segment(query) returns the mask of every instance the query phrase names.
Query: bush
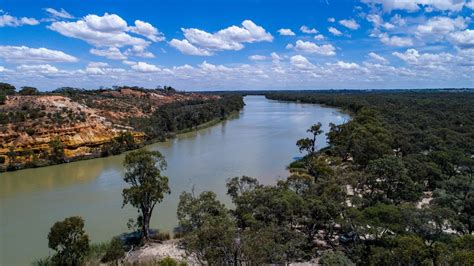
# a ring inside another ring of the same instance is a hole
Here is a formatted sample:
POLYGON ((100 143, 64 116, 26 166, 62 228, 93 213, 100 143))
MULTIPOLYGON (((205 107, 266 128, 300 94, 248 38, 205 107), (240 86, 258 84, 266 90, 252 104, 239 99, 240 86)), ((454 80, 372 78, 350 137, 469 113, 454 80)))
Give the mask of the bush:
POLYGON ((322 255, 319 261, 320 266, 321 265, 339 265, 344 266, 355 265, 350 259, 346 257, 346 256, 343 252, 339 251, 327 251, 322 255))
POLYGON ((183 266, 187 265, 187 263, 178 261, 172 258, 168 257, 165 258, 158 262, 158 266, 183 266))
POLYGON ((164 233, 158 232, 157 233, 150 236, 150 237, 152 240, 161 241, 170 240, 171 238, 170 234, 169 233, 169 232, 164 233))
POLYGON ((103 263, 117 260, 123 257, 124 253, 123 243, 121 239, 117 237, 114 237, 111 241, 109 246, 108 247, 104 256, 102 257, 101 262, 103 262, 103 263))

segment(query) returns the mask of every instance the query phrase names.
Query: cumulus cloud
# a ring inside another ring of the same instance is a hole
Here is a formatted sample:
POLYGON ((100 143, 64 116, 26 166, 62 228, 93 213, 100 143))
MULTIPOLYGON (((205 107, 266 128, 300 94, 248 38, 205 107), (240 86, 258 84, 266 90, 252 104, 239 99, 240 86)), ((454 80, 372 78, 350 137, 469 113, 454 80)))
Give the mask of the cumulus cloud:
POLYGON ((295 34, 291 29, 287 29, 281 28, 283 29, 279 29, 278 31, 280 35, 285 36, 294 36, 295 34))
POLYGON ((462 0, 461 1, 457 0, 398 0, 363 0, 361 1, 367 4, 373 4, 382 6, 383 10, 387 12, 391 12, 393 10, 404 10, 409 12, 413 12, 418 11, 422 7, 428 7, 434 9, 445 11, 460 11, 463 7, 466 1, 462 0))
POLYGON ((408 49, 403 53, 397 52, 391 53, 395 56, 402 60, 411 65, 419 65, 424 67, 428 67, 438 65, 444 65, 454 60, 455 58, 454 56, 448 53, 441 53, 437 54, 427 53, 420 53, 415 49, 408 49))
POLYGON ((267 57, 262 55, 253 55, 249 56, 249 59, 253 61, 263 61, 267 59, 267 57))
POLYGON ((361 26, 353 19, 343 19, 345 20, 340 20, 339 23, 340 24, 352 30, 356 30, 361 26))
POLYGON ((306 71, 308 70, 312 70, 316 68, 316 66, 311 63, 307 58, 301 55, 295 55, 290 58, 291 65, 297 69, 306 71))
POLYGON ((327 19, 328 22, 333 23, 335 22, 335 18, 333 17, 331 17, 327 19))
POLYGON ((395 28, 395 27, 392 23, 386 22, 384 22, 383 18, 378 14, 370 14, 366 16, 367 21, 371 22, 376 29, 384 27, 382 28, 384 28, 388 30, 395 28))
POLYGON ((130 27, 129 30, 134 33, 141 35, 155 42, 162 41, 166 40, 165 39, 164 34, 162 33, 156 28, 149 23, 140 20, 136 20, 135 22, 135 26, 134 27, 130 27))
POLYGON ((314 28, 310 28, 305 25, 304 25, 300 27, 300 31, 307 34, 316 34, 319 32, 314 28))
MULTIPOLYGON (((135 21, 135 26, 128 26, 127 22, 118 15, 105 13, 102 17, 94 14, 88 15, 81 19, 75 22, 57 21, 52 23, 48 28, 61 34, 68 37, 80 39, 96 47, 107 47, 110 51, 117 53, 116 49, 111 49, 112 47, 117 48, 128 46, 132 46, 127 51, 128 54, 148 58, 154 55, 144 50, 149 46, 150 42, 144 39, 130 35, 129 33, 134 33, 143 36, 152 41, 160 41, 164 39, 163 34, 149 23, 138 20, 135 21)), ((94 49, 96 55, 105 54, 106 49, 94 49)), ((123 59, 123 56, 110 56, 107 58, 112 58, 123 59)))
POLYGON ((437 17, 433 17, 426 21, 425 23, 421 24, 416 27, 415 35, 420 38, 427 39, 438 40, 442 39, 450 33, 453 32, 465 29, 470 21, 460 16, 455 18, 443 17, 437 17))
POLYGON ((453 44, 462 49, 467 49, 474 48, 474 30, 466 29, 467 30, 452 33, 450 34, 449 39, 453 44))
POLYGON ((48 64, 42 64, 40 65, 21 65, 17 67, 17 69, 22 71, 38 73, 47 75, 50 74, 54 74, 59 73, 59 70, 55 67, 48 64))
POLYGON ((388 64, 389 62, 386 58, 377 54, 373 52, 370 52, 368 55, 369 57, 378 62, 384 64, 388 64))
POLYGON ((32 48, 25 46, 0 46, 0 57, 7 61, 16 62, 34 62, 38 63, 47 62, 76 62, 79 60, 75 57, 67 54, 61 51, 56 50, 52 50, 45 48, 32 48))
POLYGON ((315 40, 320 40, 318 41, 323 40, 325 39, 324 35, 320 34, 316 35, 314 37, 315 40))
POLYGON ((20 18, 12 16, 8 14, 5 14, 0 16, 0 28, 3 27, 17 27, 25 25, 29 25, 31 26, 39 24, 39 21, 34 18, 22 17, 20 18))
POLYGON ((329 27, 328 30, 329 32, 335 36, 341 36, 342 34, 342 32, 341 32, 337 29, 333 27, 329 27))
POLYGON ((311 53, 316 54, 327 56, 332 56, 336 54, 335 49, 335 47, 330 44, 320 45, 318 45, 312 42, 306 41, 298 40, 295 45, 294 48, 295 50, 307 53, 311 53))
POLYGON ((73 16, 64 9, 62 7, 61 10, 57 10, 52 8, 45 8, 44 10, 50 15, 55 18, 68 19, 72 19, 75 17, 73 16))
POLYGON ((213 54, 211 51, 205 49, 199 48, 190 43, 188 40, 184 39, 185 40, 172 39, 169 43, 171 46, 175 48, 179 51, 184 54, 190 55, 205 56, 209 56, 213 54))
POLYGON ((137 62, 131 66, 131 68, 139 72, 148 73, 158 72, 162 70, 158 67, 154 65, 146 63, 147 62, 137 62))
POLYGON ((240 50, 244 48, 244 43, 262 42, 264 41, 269 42, 273 41, 273 36, 262 27, 257 25, 250 20, 244 20, 242 23, 242 27, 233 26, 220 30, 215 33, 211 33, 195 28, 182 28, 182 31, 187 41, 200 49, 207 50, 210 54, 212 51, 231 50, 240 50))
POLYGON ((353 70, 358 69, 361 67, 356 63, 350 62, 338 61, 337 62, 332 64, 330 63, 326 64, 328 65, 347 70, 353 70))
POLYGON ((111 47, 104 49, 100 49, 92 48, 90 51, 90 53, 95 55, 105 57, 109 59, 118 60, 122 60, 128 58, 116 47, 111 47))
POLYGON ((382 43, 388 46, 402 47, 411 46, 413 45, 413 43, 412 39, 408 37, 390 36, 386 33, 383 33, 379 35, 379 38, 382 43))

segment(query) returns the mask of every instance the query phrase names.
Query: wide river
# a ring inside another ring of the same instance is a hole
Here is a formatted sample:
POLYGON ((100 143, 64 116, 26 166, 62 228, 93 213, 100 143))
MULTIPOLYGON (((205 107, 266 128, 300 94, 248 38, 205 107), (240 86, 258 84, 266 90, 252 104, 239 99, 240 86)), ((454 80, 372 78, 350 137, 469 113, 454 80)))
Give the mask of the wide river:
MULTIPOLYGON (((225 183, 228 178, 245 175, 256 177, 264 184, 271 184, 280 179, 285 179, 288 173, 286 167, 294 158, 300 155, 295 143, 297 139, 307 136, 306 130, 312 123, 321 122, 326 133, 329 123, 342 124, 350 118, 336 109, 318 105, 291 103, 268 100, 261 96, 248 96, 244 98, 246 105, 239 115, 212 127, 180 135, 168 141, 147 146, 150 150, 159 150, 165 157, 169 167, 165 173, 169 178, 171 192, 153 212, 152 227, 172 232, 173 227, 177 224, 176 211, 179 196, 182 191, 191 191, 194 186, 196 194, 207 189, 217 193, 223 202, 229 203, 229 199, 225 194, 225 183)), ((126 224, 129 218, 135 218, 137 212, 129 207, 122 208, 121 192, 124 187, 122 162, 125 155, 121 155, 76 162, 67 164, 0 174, 0 265, 28 265, 36 258, 46 257, 51 252, 47 247, 47 235, 52 224, 69 216, 78 215, 85 219, 86 231, 93 242, 103 241, 128 230, 126 224)), ((325 135, 318 138, 318 148, 327 145, 325 135)))

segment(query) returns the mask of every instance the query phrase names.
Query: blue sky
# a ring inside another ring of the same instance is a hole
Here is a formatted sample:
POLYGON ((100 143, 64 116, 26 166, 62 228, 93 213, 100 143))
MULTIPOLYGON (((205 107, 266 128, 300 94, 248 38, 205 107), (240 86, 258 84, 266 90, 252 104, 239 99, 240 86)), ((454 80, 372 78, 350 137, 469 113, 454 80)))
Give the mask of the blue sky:
POLYGON ((221 0, 217 1, 49 1, 3 0, 0 5, 0 80, 19 86, 35 86, 43 90, 50 90, 63 86, 94 88, 117 85, 135 85, 149 87, 168 84, 184 90, 269 89, 356 89, 466 87, 474 87, 474 59, 473 0, 375 0, 249 1, 221 0))

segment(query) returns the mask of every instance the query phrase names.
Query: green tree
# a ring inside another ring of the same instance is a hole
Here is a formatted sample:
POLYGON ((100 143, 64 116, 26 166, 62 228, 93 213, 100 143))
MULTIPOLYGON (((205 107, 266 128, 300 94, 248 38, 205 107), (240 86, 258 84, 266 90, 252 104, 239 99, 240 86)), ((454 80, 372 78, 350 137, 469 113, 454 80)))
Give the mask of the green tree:
POLYGON ((65 157, 64 150, 64 145, 58 137, 56 138, 55 138, 49 142, 49 146, 51 150, 51 152, 50 157, 52 161, 56 163, 60 163, 64 161, 64 155, 65 157))
POLYGON ((312 134, 312 138, 305 138, 298 140, 296 144, 301 152, 306 151, 308 155, 311 155, 315 153, 316 149, 316 137, 321 134, 322 134, 323 131, 321 129, 322 124, 318 122, 318 123, 311 126, 307 131, 307 132, 312 134))
POLYGON ((0 95, 14 95, 15 93, 16 88, 12 85, 7 83, 4 83, 0 82, 0 95))
POLYGON ((123 241, 118 237, 114 237, 111 241, 106 251, 105 255, 101 258, 101 262, 108 262, 117 260, 123 257, 124 253, 123 241))
POLYGON ((319 261, 319 264, 325 266, 331 266, 335 265, 344 266, 350 266, 355 265, 343 252, 339 251, 333 251, 332 250, 324 252, 319 261))
POLYGON ((162 171, 166 169, 166 161, 159 151, 150 151, 143 149, 127 153, 124 162, 124 166, 126 170, 124 180, 130 187, 123 189, 123 206, 129 204, 138 209, 140 213, 141 225, 141 231, 143 239, 149 241, 149 226, 153 211, 156 204, 161 202, 166 194, 170 193, 167 176, 162 175, 162 171))
POLYGON ((39 93, 38 89, 34 87, 25 86, 21 88, 19 92, 20 95, 38 95, 39 93))
POLYGON ((51 229, 48 235, 48 246, 57 252, 53 257, 53 262, 57 265, 80 265, 89 250, 89 239, 84 230, 84 221, 81 217, 73 216, 59 222, 56 222, 51 229))
POLYGON ((203 192, 198 197, 194 197, 191 193, 183 192, 180 197, 177 213, 179 221, 180 230, 184 233, 184 246, 187 251, 196 255, 201 263, 207 262, 212 265, 225 265, 234 262, 236 263, 240 257, 237 236, 237 228, 234 220, 230 217, 229 212, 222 203, 217 200, 214 192, 203 192))
POLYGON ((403 202, 416 202, 421 196, 421 187, 408 176, 407 171, 401 159, 394 156, 385 156, 385 157, 371 161, 367 167, 365 178, 361 183, 368 192, 365 196, 370 200, 369 204, 373 204, 377 202, 388 202, 396 204, 403 202))

